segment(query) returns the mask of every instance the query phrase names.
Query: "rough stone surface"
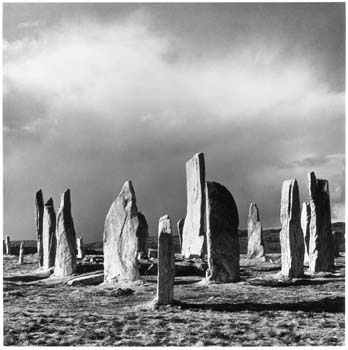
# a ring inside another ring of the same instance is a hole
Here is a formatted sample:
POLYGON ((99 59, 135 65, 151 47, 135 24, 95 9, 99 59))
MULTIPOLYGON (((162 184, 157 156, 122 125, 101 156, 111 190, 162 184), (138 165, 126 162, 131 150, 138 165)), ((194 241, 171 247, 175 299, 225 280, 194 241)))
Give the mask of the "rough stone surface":
POLYGON ((11 253, 11 245, 10 236, 8 235, 6 235, 5 244, 5 253, 8 255, 12 254, 11 253))
POLYGON ((138 280, 140 277, 137 260, 139 220, 135 194, 131 181, 126 181, 119 194, 111 206, 105 220, 103 240, 104 248, 104 279, 106 283, 119 282, 129 282, 138 280))
POLYGON ((85 255, 83 247, 83 239, 82 237, 78 237, 76 242, 77 246, 77 257, 78 259, 82 259, 86 256, 85 255))
POLYGON ((39 266, 43 266, 43 252, 42 239, 43 225, 44 203, 43 194, 41 188, 40 190, 36 192, 35 199, 35 219, 37 238, 37 249, 39 260, 39 266))
POLYGON ((302 207, 301 216, 301 226, 303 234, 304 240, 304 246, 305 250, 304 257, 304 264, 308 265, 309 261, 309 249, 310 229, 310 224, 311 214, 310 203, 308 202, 304 202, 302 207))
POLYGON ((147 252, 148 242, 148 225, 145 216, 140 212, 138 212, 139 227, 137 232, 138 242, 138 252, 142 252, 146 253, 147 252))
POLYGON ((182 255, 187 258, 194 257, 201 257, 203 254, 203 250, 205 235, 205 170, 204 153, 198 153, 186 162, 187 195, 187 210, 183 230, 182 251, 182 255))
POLYGON ((172 234, 171 221, 168 215, 164 215, 166 216, 161 217, 159 221, 158 246, 158 263, 157 286, 157 301, 158 305, 167 305, 173 303, 174 289, 174 254, 173 247, 172 234))
POLYGON ((240 276, 240 269, 239 260, 240 256, 238 231, 239 219, 237 207, 234 199, 231 193, 223 186, 215 182, 207 182, 206 187, 206 195, 207 239, 208 261, 208 268, 206 276, 208 282, 223 283, 237 281, 240 276))
POLYGON ((263 238, 262 233, 262 225, 260 219, 258 207, 255 203, 251 203, 249 208, 248 223, 248 248, 247 255, 249 259, 260 258, 265 257, 265 250, 263 238))
POLYGON ((179 238, 180 249, 182 249, 182 242, 183 230, 185 219, 186 218, 181 218, 183 219, 178 220, 177 225, 178 238, 179 238))
POLYGON ((284 181, 282 186, 281 203, 280 219, 282 227, 280 233, 281 257, 281 273, 284 277, 291 278, 299 277, 303 275, 304 247, 303 233, 302 233, 300 217, 300 210, 299 191, 297 181, 294 179, 284 181))
POLYGON ((331 224, 331 215, 329 189, 329 185, 327 180, 317 179, 314 172, 308 173, 309 185, 309 190, 311 214, 310 227, 309 254, 309 268, 310 272, 326 272, 331 270, 334 265, 334 251, 331 224))
POLYGON ((56 250, 57 243, 56 234, 56 215, 52 198, 50 198, 45 204, 44 208, 43 223, 42 239, 43 251, 43 267, 47 269, 54 266, 55 262, 56 250))
POLYGON ((62 195, 59 210, 57 216, 57 220, 56 233, 57 243, 54 276, 68 276, 74 273, 76 269, 76 235, 72 216, 71 211, 71 206, 70 191, 68 188, 62 195))
POLYGON ((18 264, 21 264, 19 265, 23 264, 24 247, 24 241, 22 241, 20 245, 19 252, 19 257, 18 264))

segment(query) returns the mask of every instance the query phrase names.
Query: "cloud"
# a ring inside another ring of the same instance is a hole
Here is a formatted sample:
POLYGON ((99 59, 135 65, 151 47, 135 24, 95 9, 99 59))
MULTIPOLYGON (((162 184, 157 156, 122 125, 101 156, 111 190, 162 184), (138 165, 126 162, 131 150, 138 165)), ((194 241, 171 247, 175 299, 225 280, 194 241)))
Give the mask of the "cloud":
MULTIPOLYGON (((310 63, 305 60, 300 53, 286 57, 287 46, 272 45, 268 42, 236 47, 219 55, 186 55, 179 51, 175 52, 180 59, 167 59, 173 52, 173 37, 150 30, 146 23, 132 20, 120 24, 94 21, 76 23, 64 22, 30 37, 4 43, 4 137, 5 225, 12 227, 11 217, 16 202, 10 190, 17 187, 16 191, 27 194, 26 205, 30 207, 30 195, 39 187, 46 186, 48 192, 58 195, 66 187, 71 187, 78 203, 75 207, 81 231, 85 231, 90 240, 100 236, 107 208, 125 180, 132 178, 135 183, 139 205, 144 210, 154 233, 157 218, 165 212, 173 213, 174 219, 183 216, 185 211, 185 188, 184 163, 194 152, 205 151, 208 178, 222 182, 231 190, 237 200, 243 224, 250 200, 260 201, 266 227, 277 224, 281 181, 289 177, 301 176, 305 184, 307 167, 316 168, 330 179, 340 179, 344 145, 344 92, 332 91, 329 84, 322 80, 310 63), (29 178, 29 183, 21 182, 20 176, 24 171, 29 178)), ((23 220, 28 222, 31 218, 27 213, 23 220)), ((337 205, 342 205, 342 198, 337 198, 337 205)))

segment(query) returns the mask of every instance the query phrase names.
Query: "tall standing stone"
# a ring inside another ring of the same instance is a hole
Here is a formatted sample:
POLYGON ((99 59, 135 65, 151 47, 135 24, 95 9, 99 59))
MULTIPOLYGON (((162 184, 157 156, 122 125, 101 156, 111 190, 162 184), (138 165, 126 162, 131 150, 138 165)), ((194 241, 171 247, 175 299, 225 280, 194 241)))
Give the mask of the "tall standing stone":
POLYGON ((238 229, 239 219, 237 207, 234 199, 232 195, 225 187, 218 183, 214 182, 207 182, 206 187, 207 246, 208 256, 208 269, 206 273, 207 281, 210 282, 221 283, 232 282, 238 280, 240 276, 240 268, 239 261, 240 255, 238 229))
POLYGON ((247 254, 248 258, 252 259, 257 258, 265 258, 265 250, 263 238, 262 233, 262 227, 260 219, 258 207, 255 203, 251 203, 249 208, 248 221, 248 249, 247 254))
POLYGON ((10 236, 8 235, 6 235, 5 244, 5 250, 7 255, 10 255, 11 253, 11 245, 10 236))
POLYGON ((188 258, 194 256, 203 256, 203 248, 205 236, 205 170, 204 153, 198 153, 186 162, 187 195, 187 210, 183 230, 182 253, 184 257, 188 258))
POLYGON ((42 237, 43 223, 44 203, 43 194, 41 188, 40 190, 36 192, 35 199, 35 221, 36 225, 37 241, 37 250, 39 261, 39 266, 43 266, 43 256, 42 237))
POLYGON ((19 257, 18 264, 21 265, 23 264, 24 247, 24 242, 23 240, 20 244, 19 253, 19 257))
POLYGON ((56 234, 56 215, 52 198, 48 198, 50 199, 45 203, 44 209, 43 222, 42 240, 43 250, 43 266, 46 270, 54 266, 55 262, 57 241, 56 234))
POLYGON ((310 203, 308 202, 303 202, 303 204, 301 214, 301 226, 303 234, 304 240, 304 246, 305 250, 304 257, 304 263, 307 264, 309 263, 309 250, 310 230, 310 224, 311 214, 310 203))
POLYGON ((166 216, 161 217, 159 221, 158 246, 158 263, 157 286, 157 301, 158 305, 167 305, 173 303, 174 289, 174 257, 172 235, 171 221, 168 215, 164 215, 166 216))
POLYGON ((284 277, 293 278, 299 277, 303 275, 304 247, 303 233, 302 233, 300 217, 300 206, 298 185, 296 180, 287 180, 283 182, 282 188, 281 203, 280 219, 282 227, 280 233, 281 257, 281 273, 284 277))
POLYGON ((182 250, 182 242, 183 230, 185 219, 186 218, 181 218, 183 219, 178 220, 177 225, 178 239, 179 237, 180 250, 182 250))
POLYGON ((57 216, 56 236, 57 240, 57 244, 54 275, 57 276, 67 276, 73 274, 76 270, 76 235, 74 227, 73 219, 71 213, 71 204, 70 191, 68 188, 62 195, 59 210, 57 216))
POLYGON ((138 212, 139 227, 137 232, 138 242, 138 252, 142 252, 145 254, 147 253, 148 243, 147 245, 148 237, 148 225, 145 216, 140 212, 138 212))
POLYGON ((85 255, 84 253, 83 244, 83 239, 82 237, 78 237, 77 240, 77 258, 79 259, 83 259, 85 255))
POLYGON ((308 173, 309 185, 309 190, 311 214, 310 227, 309 256, 309 270, 312 272, 320 272, 318 271, 326 272, 331 270, 334 265, 334 251, 331 224, 331 215, 329 189, 329 184, 327 180, 320 179, 316 179, 315 172, 308 173))
POLYGON ((140 278, 137 260, 139 220, 135 194, 131 181, 126 181, 123 186, 120 193, 112 204, 106 217, 105 221, 103 238, 104 252, 104 281, 109 283, 122 281, 127 282, 138 280, 140 278))

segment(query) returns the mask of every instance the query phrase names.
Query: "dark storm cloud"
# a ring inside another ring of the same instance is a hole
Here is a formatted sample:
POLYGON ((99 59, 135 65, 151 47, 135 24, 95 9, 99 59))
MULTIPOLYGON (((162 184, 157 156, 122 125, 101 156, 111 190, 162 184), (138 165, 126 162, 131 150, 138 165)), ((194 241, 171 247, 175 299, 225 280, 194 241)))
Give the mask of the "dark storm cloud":
POLYGON ((53 196, 57 206, 61 192, 68 186, 72 191, 73 213, 78 232, 89 241, 101 239, 105 214, 126 179, 133 179, 139 207, 149 221, 151 234, 156 234, 158 218, 167 212, 175 221, 185 215, 185 161, 197 152, 204 151, 206 158, 207 179, 221 182, 233 193, 239 208, 241 228, 245 227, 248 204, 255 200, 260 208, 264 227, 279 226, 280 187, 283 180, 296 177, 299 181, 302 201, 308 197, 306 172, 315 170, 318 178, 329 178, 334 219, 343 219, 344 205, 344 169, 341 164, 344 159, 344 19, 344 4, 257 5, 253 4, 151 5, 42 4, 31 5, 5 4, 4 19, 4 218, 5 231, 19 238, 34 237, 33 198, 36 189, 42 188, 46 197, 53 196), (19 197, 21 205, 22 221, 17 219, 19 197))

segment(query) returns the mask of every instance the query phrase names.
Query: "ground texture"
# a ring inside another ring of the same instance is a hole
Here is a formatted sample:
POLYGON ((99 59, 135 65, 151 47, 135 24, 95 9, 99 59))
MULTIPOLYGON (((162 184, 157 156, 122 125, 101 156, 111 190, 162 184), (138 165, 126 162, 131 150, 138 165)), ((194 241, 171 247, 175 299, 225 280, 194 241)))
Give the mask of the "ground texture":
POLYGON ((24 257, 25 265, 17 266, 18 256, 4 256, 4 345, 46 345, 65 346, 69 345, 136 346, 262 346, 285 345, 344 345, 345 320, 344 313, 344 276, 345 260, 343 252, 336 260, 336 270, 330 274, 320 274, 290 281, 282 280, 276 275, 280 272, 279 254, 270 254, 267 262, 252 262, 241 258, 241 281, 237 283, 214 285, 201 284, 202 277, 194 276, 175 277, 175 305, 171 307, 154 308, 152 303, 156 293, 156 276, 143 276, 145 282, 128 288, 115 286, 111 288, 102 285, 71 287, 62 282, 37 273, 37 258, 35 254, 29 254, 24 257))

